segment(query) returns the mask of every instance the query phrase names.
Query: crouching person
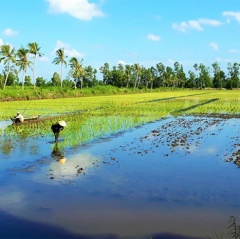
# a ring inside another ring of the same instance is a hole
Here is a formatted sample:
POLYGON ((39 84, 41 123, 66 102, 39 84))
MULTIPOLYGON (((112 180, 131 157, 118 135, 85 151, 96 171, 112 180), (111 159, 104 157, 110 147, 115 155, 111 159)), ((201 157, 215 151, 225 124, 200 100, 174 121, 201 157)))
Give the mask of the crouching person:
POLYGON ((17 114, 15 118, 15 123, 20 123, 24 122, 24 118, 22 114, 19 112, 17 112, 17 114))
POLYGON ((60 121, 56 123, 51 126, 51 128, 54 134, 55 138, 55 141, 57 144, 58 140, 58 139, 60 131, 61 131, 63 130, 65 126, 67 126, 66 122, 64 121, 60 121))

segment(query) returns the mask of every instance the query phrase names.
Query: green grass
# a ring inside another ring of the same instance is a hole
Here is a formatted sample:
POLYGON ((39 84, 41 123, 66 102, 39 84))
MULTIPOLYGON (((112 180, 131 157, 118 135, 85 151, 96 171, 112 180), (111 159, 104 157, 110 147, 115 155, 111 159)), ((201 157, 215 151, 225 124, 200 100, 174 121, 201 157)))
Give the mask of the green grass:
POLYGON ((71 147, 117 132, 126 130, 145 123, 157 120, 170 115, 177 116, 187 114, 210 114, 208 113, 240 115, 240 91, 212 90, 184 90, 182 91, 156 92, 150 93, 128 94, 69 98, 64 98, 37 100, 28 100, 20 101, 0 102, 0 119, 9 119, 9 117, 15 115, 17 111, 22 112, 25 117, 38 114, 42 117, 55 117, 42 122, 31 124, 26 124, 9 127, 4 133, 8 135, 25 137, 34 136, 38 137, 52 135, 50 128, 51 124, 61 119, 65 120, 68 125, 61 134, 66 139, 61 143, 63 147, 71 147))

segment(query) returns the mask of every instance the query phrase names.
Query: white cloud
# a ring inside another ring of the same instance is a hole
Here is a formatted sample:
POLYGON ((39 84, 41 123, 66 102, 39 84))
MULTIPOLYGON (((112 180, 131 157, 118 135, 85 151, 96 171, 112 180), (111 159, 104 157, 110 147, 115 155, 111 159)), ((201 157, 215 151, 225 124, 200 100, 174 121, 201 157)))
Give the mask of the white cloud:
POLYGON ((209 45, 211 47, 215 50, 218 50, 219 48, 218 44, 214 42, 210 42, 209 45))
POLYGON ((194 29, 199 31, 203 31, 204 30, 202 25, 216 26, 220 26, 222 23, 216 20, 200 18, 201 19, 195 20, 190 20, 186 22, 187 21, 184 21, 180 23, 173 23, 172 27, 177 30, 182 32, 186 32, 188 28, 189 29, 194 29))
POLYGON ((120 60, 119 59, 118 64, 125 65, 126 65, 126 62, 124 60, 120 60))
POLYGON ((219 26, 223 24, 222 23, 216 20, 208 19, 204 19, 202 18, 198 20, 199 23, 205 25, 215 26, 219 26))
POLYGON ((168 61, 168 63, 172 64, 176 62, 177 61, 175 61, 171 59, 166 60, 168 61))
POLYGON ((93 3, 89 3, 88 0, 67 0, 69 1, 63 0, 46 0, 48 1, 50 5, 49 6, 50 12, 55 13, 66 13, 78 19, 83 20, 90 20, 94 17, 100 17, 104 15, 97 5, 93 3))
POLYGON ((42 62, 49 62, 49 58, 45 56, 41 56, 43 57, 39 57, 39 60, 42 62))
POLYGON ((221 62, 225 61, 220 57, 216 57, 216 61, 221 62))
POLYGON ((18 34, 18 32, 13 30, 14 29, 8 28, 4 30, 3 33, 5 36, 14 36, 18 34))
POLYGON ((188 29, 188 24, 186 22, 183 22, 179 23, 173 23, 172 27, 176 30, 183 32, 186 32, 187 27, 188 29))
POLYGON ((154 41, 160 41, 160 37, 152 34, 148 34, 147 39, 154 41))
POLYGON ((4 44, 2 39, 0 39, 0 46, 4 44))
POLYGON ((239 54, 240 52, 240 50, 234 49, 229 49, 230 54, 231 53, 235 53, 239 54))
POLYGON ((194 20, 190 20, 188 23, 189 27, 195 29, 199 31, 203 31, 203 29, 199 21, 194 20))
POLYGON ((223 11, 223 16, 230 17, 232 17, 239 22, 240 22, 240 12, 226 11, 224 13, 223 11))
POLYGON ((69 45, 58 40, 56 43, 56 45, 53 51, 53 54, 55 54, 58 49, 63 48, 66 56, 71 57, 81 58, 85 55, 81 53, 76 50, 69 45))

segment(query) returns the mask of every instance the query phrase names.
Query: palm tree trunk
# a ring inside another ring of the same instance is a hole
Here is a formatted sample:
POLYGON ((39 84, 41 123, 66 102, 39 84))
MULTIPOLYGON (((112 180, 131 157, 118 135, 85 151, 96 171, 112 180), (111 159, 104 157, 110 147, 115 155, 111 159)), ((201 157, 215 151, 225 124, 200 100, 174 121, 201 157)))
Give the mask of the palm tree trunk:
POLYGON ((5 90, 6 85, 7 81, 10 71, 10 61, 8 64, 8 70, 6 75, 6 79, 5 80, 3 89, 5 90))
POLYGON ((36 56, 35 54, 34 61, 34 66, 33 79, 33 83, 34 89, 35 91, 36 79, 36 56))
POLYGON ((62 87, 62 75, 63 67, 63 63, 61 63, 61 89, 62 87))
POLYGON ((126 88, 128 89, 129 85, 129 77, 127 80, 127 84, 126 88))
POLYGON ((135 80, 134 89, 135 89, 137 85, 138 77, 138 73, 135 80))
POLYGON ((22 90, 24 90, 24 85, 25 75, 26 73, 24 69, 23 71, 22 84, 22 90))

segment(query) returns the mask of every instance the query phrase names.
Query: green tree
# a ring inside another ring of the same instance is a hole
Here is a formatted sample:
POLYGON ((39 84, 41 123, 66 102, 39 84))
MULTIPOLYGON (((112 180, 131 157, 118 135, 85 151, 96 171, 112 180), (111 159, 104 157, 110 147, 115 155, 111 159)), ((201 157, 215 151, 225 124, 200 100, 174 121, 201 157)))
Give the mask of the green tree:
POLYGON ((54 72, 52 79, 51 77, 51 81, 50 85, 53 86, 61 86, 62 83, 60 75, 56 72, 54 72))
POLYGON ((112 72, 111 77, 112 75, 110 84, 117 87, 122 87, 123 85, 123 68, 122 64, 119 64, 118 67, 114 66, 112 72))
POLYGON ((130 65, 125 65, 124 76, 123 76, 126 82, 126 88, 128 89, 130 81, 131 81, 132 71, 132 69, 130 65))
POLYGON ((24 83, 25 77, 28 67, 31 67, 32 62, 28 60, 28 56, 29 50, 23 47, 21 47, 17 52, 17 58, 16 65, 19 66, 19 71, 22 71, 23 72, 22 79, 22 89, 24 89, 24 83))
POLYGON ((229 88, 239 88, 239 75, 240 71, 239 64, 235 62, 235 63, 231 64, 233 63, 228 63, 227 69, 228 69, 229 78, 227 86, 229 88))
POLYGON ((168 66, 167 66, 165 71, 164 72, 163 85, 167 87, 169 87, 173 86, 173 83, 175 79, 174 78, 175 76, 172 68, 168 66))
POLYGON ((175 62, 174 65, 174 70, 175 76, 174 78, 176 79, 174 83, 174 87, 181 87, 183 88, 186 83, 187 79, 186 80, 186 76, 184 72, 183 67, 179 62, 175 62))
POLYGON ((4 75, 0 74, 0 85, 3 86, 4 84, 4 75))
POLYGON ((210 87, 212 86, 210 74, 209 70, 210 71, 209 67, 207 67, 201 63, 199 66, 199 71, 200 71, 199 75, 199 79, 201 88, 202 89, 206 87, 210 87))
POLYGON ((223 84, 225 80, 225 75, 221 69, 218 62, 216 62, 212 64, 214 76, 213 77, 213 86, 216 88, 222 88, 223 86, 223 84))
POLYGON ((196 87, 196 82, 195 81, 196 77, 193 71, 190 70, 188 71, 189 77, 185 85, 185 87, 189 88, 193 88, 196 87))
POLYGON ((34 62, 33 77, 33 84, 35 90, 36 80, 36 66, 37 56, 42 57, 43 55, 44 54, 40 53, 40 46, 39 48, 38 43, 34 42, 33 43, 29 43, 28 46, 30 55, 31 53, 34 57, 34 62))
POLYGON ((140 83, 140 79, 142 74, 142 67, 137 63, 136 65, 136 63, 132 65, 132 68, 134 72, 135 76, 134 89, 139 86, 140 83))
POLYGON ((196 72, 196 76, 195 80, 196 84, 196 87, 200 87, 199 75, 198 72, 200 69, 197 63, 195 63, 194 66, 193 66, 196 72))
POLYGON ((46 85, 46 80, 42 77, 37 77, 36 80, 36 86, 37 86, 41 87, 46 85))
POLYGON ((60 64, 61 66, 60 81, 61 79, 61 89, 62 87, 62 82, 63 78, 62 80, 63 70, 63 65, 67 66, 67 63, 65 59, 68 57, 64 55, 66 54, 65 53, 63 47, 61 50, 61 48, 57 50, 56 53, 57 56, 54 59, 52 63, 56 64, 56 65, 60 64))
POLYGON ((31 81, 31 77, 29 76, 25 76, 25 80, 24 85, 29 86, 33 85, 32 84, 31 81))
POLYGON ((82 90, 82 85, 84 73, 84 70, 82 66, 83 58, 80 62, 76 57, 72 57, 69 62, 70 68, 71 68, 69 72, 70 77, 72 77, 74 79, 75 89, 77 88, 77 84, 80 83, 80 87, 82 90))
POLYGON ((10 85, 16 86, 14 85, 19 84, 18 72, 15 68, 14 70, 10 72, 6 83, 6 86, 12 86, 10 85))
POLYGON ((73 88, 74 87, 74 83, 69 79, 65 79, 64 81, 63 79, 63 87, 68 88, 73 88))
POLYGON ((111 72, 109 66, 109 64, 108 63, 104 63, 104 66, 100 67, 100 72, 102 73, 103 77, 103 83, 107 85, 110 81, 111 79, 111 72))
POLYGON ((92 68, 91 66, 88 66, 84 68, 83 84, 87 87, 92 87, 96 85, 97 85, 98 81, 97 82, 96 76, 97 70, 92 68))
POLYGON ((157 65, 156 63, 156 67, 158 75, 158 82, 157 86, 163 86, 164 79, 165 65, 164 67, 163 63, 158 63, 157 65))
POLYGON ((11 48, 11 46, 7 44, 3 45, 2 45, 0 49, 0 62, 4 61, 4 65, 6 65, 6 71, 5 80, 3 86, 4 91, 7 83, 8 78, 11 68, 11 63, 15 64, 16 62, 16 56, 15 49, 13 48, 11 48))

